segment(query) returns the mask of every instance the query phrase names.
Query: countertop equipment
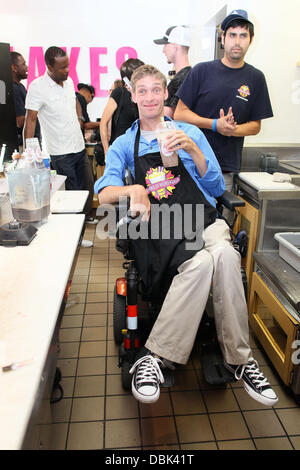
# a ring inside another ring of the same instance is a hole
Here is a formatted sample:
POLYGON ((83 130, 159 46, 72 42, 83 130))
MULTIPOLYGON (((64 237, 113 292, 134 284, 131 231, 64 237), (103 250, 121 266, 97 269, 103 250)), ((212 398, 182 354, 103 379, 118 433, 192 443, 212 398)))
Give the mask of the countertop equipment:
POLYGON ((286 182, 282 183, 273 181, 272 175, 264 172, 245 172, 235 176, 234 188, 234 192, 242 197, 260 212, 260 216, 259 229, 256 248, 259 251, 265 251, 273 250, 278 251, 278 244, 274 238, 274 234, 278 232, 296 232, 300 230, 300 186, 286 182))
POLYGON ((285 384, 292 388, 295 394, 300 394, 300 366, 293 361, 294 341, 300 338, 300 273, 279 256, 279 245, 274 234, 290 232, 300 232, 300 186, 286 182, 282 183, 274 182, 271 174, 251 172, 250 173, 241 173, 235 177, 234 185, 235 193, 240 195, 246 202, 248 212, 241 215, 241 227, 250 232, 249 227, 255 223, 255 238, 249 258, 249 264, 252 263, 251 268, 248 272, 248 278, 250 283, 249 312, 249 321, 251 326, 280 376, 285 384))
POLYGON ((0 245, 10 247, 19 245, 24 246, 29 245, 35 236, 38 229, 32 225, 27 223, 23 223, 16 220, 10 222, 1 226, 0 229, 0 245))
POLYGON ((280 168, 281 166, 284 170, 288 170, 289 173, 294 173, 299 175, 300 173, 300 155, 298 154, 294 154, 296 155, 292 155, 288 158, 285 158, 281 160, 280 161, 280 168))

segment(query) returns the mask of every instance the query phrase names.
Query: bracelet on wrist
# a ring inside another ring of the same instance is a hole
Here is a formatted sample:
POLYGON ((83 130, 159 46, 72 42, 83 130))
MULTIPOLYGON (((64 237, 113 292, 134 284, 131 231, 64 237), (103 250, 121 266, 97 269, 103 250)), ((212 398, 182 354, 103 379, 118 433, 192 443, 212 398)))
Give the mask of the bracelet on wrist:
POLYGON ((217 119, 214 119, 213 121, 212 130, 213 132, 217 132, 217 119))

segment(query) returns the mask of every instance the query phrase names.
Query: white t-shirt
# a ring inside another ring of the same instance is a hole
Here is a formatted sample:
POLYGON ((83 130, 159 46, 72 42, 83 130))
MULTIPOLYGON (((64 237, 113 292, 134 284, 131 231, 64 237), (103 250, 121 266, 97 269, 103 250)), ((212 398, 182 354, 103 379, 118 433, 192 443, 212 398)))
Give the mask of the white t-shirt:
POLYGON ((48 74, 47 71, 44 75, 39 77, 30 84, 26 97, 25 108, 38 112, 38 117, 42 130, 48 153, 51 155, 59 155, 81 152, 85 146, 83 137, 76 111, 76 97, 73 82, 70 78, 63 82, 63 86, 58 85, 48 74))

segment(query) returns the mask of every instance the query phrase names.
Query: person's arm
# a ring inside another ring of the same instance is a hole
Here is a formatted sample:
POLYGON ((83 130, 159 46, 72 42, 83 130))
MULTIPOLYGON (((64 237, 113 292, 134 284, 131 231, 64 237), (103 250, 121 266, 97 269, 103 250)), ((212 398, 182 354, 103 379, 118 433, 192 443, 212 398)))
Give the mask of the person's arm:
POLYGON ((143 215, 142 216, 142 220, 149 220, 150 213, 151 207, 149 198, 145 188, 141 185, 135 184, 137 185, 119 186, 108 186, 102 189, 98 195, 99 203, 101 204, 112 204, 118 202, 120 197, 130 197, 130 214, 134 217, 139 214, 143 215))
POLYGON ((23 138, 25 144, 26 139, 34 137, 38 112, 30 109, 27 109, 23 133, 23 138))
MULTIPOLYGON (((212 130, 213 124, 214 119, 206 118, 195 113, 188 108, 181 99, 179 99, 174 115, 174 119, 184 121, 197 126, 202 129, 208 129, 212 130)), ((217 132, 227 136, 232 135, 236 129, 236 125, 232 117, 232 110, 230 107, 226 116, 223 111, 224 110, 220 110, 220 116, 217 120, 217 132)))
POLYGON ((184 103, 180 98, 174 113, 174 118, 175 120, 184 121, 197 126, 198 128, 212 129, 213 121, 213 119, 210 119, 202 117, 190 110, 184 103))
POLYGON ((146 221, 149 220, 151 208, 150 199, 149 201, 148 195, 145 188, 141 185, 135 184, 137 185, 119 186, 108 186, 102 189, 98 195, 98 198, 100 205, 107 204, 113 204, 119 202, 119 197, 130 197, 130 215, 134 217, 140 214, 142 216, 142 220, 146 221))
POLYGON ((94 122, 88 121, 90 122, 85 122, 84 125, 84 129, 87 130, 91 130, 95 129, 99 127, 99 122, 94 122))
POLYGON ((16 123, 18 128, 23 128, 25 120, 25 115, 21 115, 23 116, 16 116, 16 123))
POLYGON ((14 99, 16 118, 16 123, 17 127, 22 129, 24 125, 26 112, 25 105, 25 99, 23 94, 22 93, 22 87, 16 86, 14 82, 13 85, 14 95, 14 99))
POLYGON ((261 120, 256 120, 258 121, 250 121, 246 123, 237 125, 235 130, 233 134, 231 134, 235 137, 242 137, 247 136, 256 135, 260 132, 261 128, 261 120))
POLYGON ((76 98, 76 112, 77 116, 81 129, 84 127, 84 119, 82 113, 82 108, 80 103, 77 97, 76 98))
POLYGON ((117 108, 117 104, 115 100, 113 98, 109 98, 109 99, 103 112, 100 123, 100 130, 101 140, 105 154, 106 154, 107 151, 109 146, 109 132, 108 125, 111 120, 113 115, 117 108))

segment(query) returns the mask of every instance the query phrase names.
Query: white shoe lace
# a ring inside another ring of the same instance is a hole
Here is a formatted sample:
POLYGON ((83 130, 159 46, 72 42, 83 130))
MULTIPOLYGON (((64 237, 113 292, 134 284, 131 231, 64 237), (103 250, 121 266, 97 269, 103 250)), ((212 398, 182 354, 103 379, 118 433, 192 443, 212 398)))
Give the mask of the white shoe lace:
POLYGON ((235 378, 240 381, 245 371, 249 376, 254 384, 258 384, 255 386, 258 388, 268 385, 269 385, 268 379, 264 377, 263 373, 259 370, 257 361, 253 358, 250 358, 249 362, 247 364, 240 366, 241 368, 242 369, 238 368, 235 372, 235 378))
POLYGON ((160 359, 153 356, 149 354, 149 355, 143 357, 136 361, 130 370, 130 374, 133 374, 139 365, 136 377, 136 382, 137 386, 141 386, 143 384, 151 382, 155 382, 159 381, 160 383, 164 383, 164 377, 158 364, 163 362, 160 359))

